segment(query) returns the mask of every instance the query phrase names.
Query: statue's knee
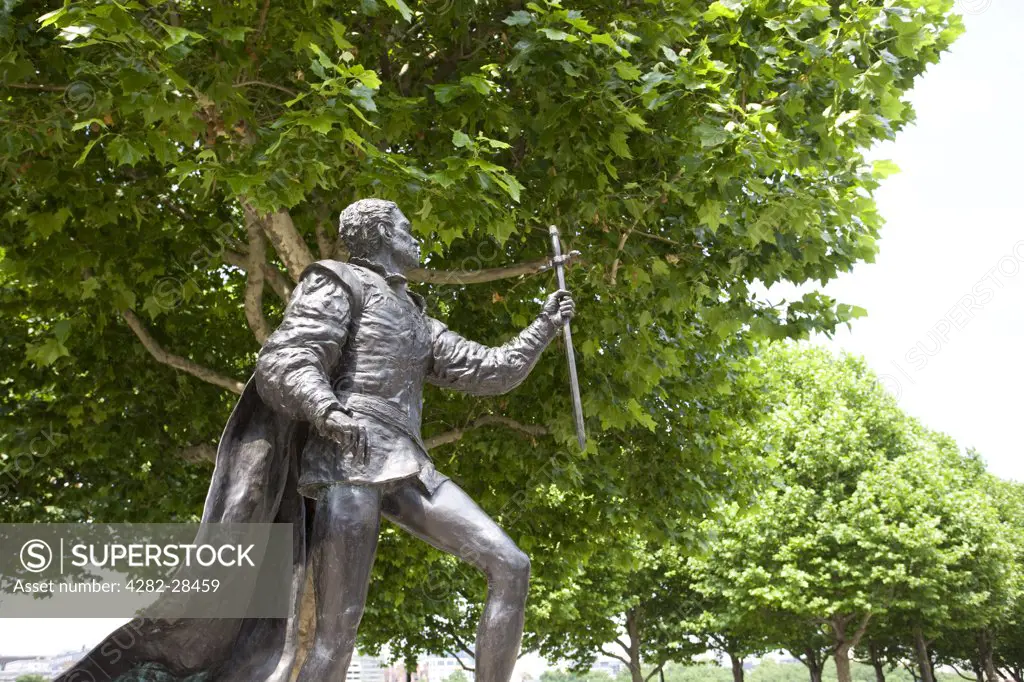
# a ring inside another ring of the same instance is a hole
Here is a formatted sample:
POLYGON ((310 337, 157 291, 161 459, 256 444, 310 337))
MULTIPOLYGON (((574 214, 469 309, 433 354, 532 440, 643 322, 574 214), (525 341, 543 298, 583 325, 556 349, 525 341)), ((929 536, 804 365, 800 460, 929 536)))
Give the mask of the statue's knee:
POLYGON ((524 552, 514 545, 510 545, 501 552, 496 578, 504 585, 525 596, 526 591, 528 587, 531 568, 530 558, 524 552))

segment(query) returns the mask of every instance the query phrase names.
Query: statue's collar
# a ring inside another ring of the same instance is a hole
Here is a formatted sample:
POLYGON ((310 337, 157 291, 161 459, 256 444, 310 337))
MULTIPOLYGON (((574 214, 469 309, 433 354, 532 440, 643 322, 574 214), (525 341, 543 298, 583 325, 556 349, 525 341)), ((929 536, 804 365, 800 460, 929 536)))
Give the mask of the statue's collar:
MULTIPOLYGON (((404 283, 408 281, 406 277, 402 274, 389 272, 380 264, 358 257, 350 257, 349 262, 355 265, 366 268, 378 274, 390 285, 397 283, 404 283)), ((417 293, 407 290, 407 293, 421 311, 425 311, 426 307, 425 299, 417 293)))
POLYGON ((349 260, 349 262, 371 270, 383 277, 388 284, 407 282, 407 278, 403 275, 399 273, 393 273, 389 272, 381 265, 360 257, 353 256, 349 260))

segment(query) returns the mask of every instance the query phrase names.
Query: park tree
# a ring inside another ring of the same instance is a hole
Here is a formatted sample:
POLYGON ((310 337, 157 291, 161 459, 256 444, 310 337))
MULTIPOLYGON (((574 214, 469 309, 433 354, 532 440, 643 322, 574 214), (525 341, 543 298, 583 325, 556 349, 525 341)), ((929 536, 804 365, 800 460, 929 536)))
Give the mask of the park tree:
POLYGON ((1012 528, 1000 518, 998 507, 986 487, 991 479, 975 453, 962 454, 954 440, 928 430, 903 414, 860 360, 847 356, 837 358, 820 348, 770 347, 759 360, 768 373, 764 394, 770 415, 758 425, 759 435, 750 441, 776 479, 760 493, 758 504, 744 514, 735 509, 710 524, 711 544, 701 563, 701 591, 725 600, 720 609, 734 618, 750 617, 765 609, 775 614, 777 644, 805 657, 813 679, 820 679, 819 647, 788 644, 786 640, 825 636, 840 682, 851 680, 850 654, 856 648, 867 654, 877 679, 884 680, 886 668, 909 652, 917 675, 926 682, 934 682, 938 653, 932 645, 943 636, 969 651, 960 660, 976 661, 975 670, 993 670, 990 629, 1011 613, 1017 587, 1012 528), (780 627, 786 622, 804 624, 795 628, 780 627))
MULTIPOLYGON (((692 517, 662 509, 707 510, 727 487, 728 471, 716 457, 728 426, 745 408, 725 399, 736 381, 735 360, 752 339, 831 331, 860 312, 814 291, 783 306, 754 296, 753 282, 826 282, 874 254, 880 221, 870 194, 893 166, 865 163, 860 150, 894 135, 914 117, 904 94, 962 29, 949 0, 842 3, 770 0, 661 3, 406 1, 165 3, 25 0, 6 4, 0 17, 0 170, 0 247, 2 516, 4 521, 167 521, 195 519, 209 478, 212 446, 267 334, 305 266, 318 258, 345 257, 335 238, 334 217, 349 200, 371 195, 398 201, 425 242, 425 267, 410 274, 431 301, 431 312, 456 330, 496 344, 528 321, 551 283, 546 226, 559 225, 567 247, 583 252, 569 276, 578 301, 577 333, 590 445, 586 452, 563 456, 573 439, 564 367, 551 352, 513 399, 474 400, 430 391, 424 429, 439 464, 490 509, 525 512, 514 536, 533 556, 541 604, 571 567, 594 558, 589 541, 612 528, 635 527, 644 539, 667 537, 692 517), (538 463, 560 461, 552 481, 535 480, 538 463)), ((405 642, 409 651, 448 651, 465 632, 425 638, 415 629, 432 605, 396 580, 376 592, 369 612, 385 621, 371 638, 405 642)), ((377 574, 391 577, 422 551, 397 533, 386 537, 377 574)), ((473 579, 438 570, 443 589, 464 587, 473 579)))
MULTIPOLYGON (((1005 531, 1008 535, 1014 549, 1013 568, 1013 582, 1008 608, 1003 612, 997 614, 982 637, 982 656, 985 661, 990 654, 996 673, 1019 682, 1024 682, 1024 638, 1020 637, 1024 629, 1024 545, 1020 542, 1024 534, 1024 484, 988 476, 984 486, 994 503, 1005 531)), ((986 662, 987 675, 993 672, 986 662)))
POLYGON ((535 640, 539 651, 546 659, 571 661, 574 670, 588 670, 599 654, 622 662, 631 682, 659 680, 670 662, 687 663, 706 650, 690 628, 697 607, 686 567, 686 544, 682 540, 659 547, 634 533, 631 540, 615 541, 596 540, 596 557, 557 590, 542 596, 536 612, 542 634, 535 640))
MULTIPOLYGON (((956 443, 946 436, 918 428, 920 446, 911 456, 900 458, 865 476, 874 488, 891 490, 900 504, 899 510, 928 542, 918 548, 912 563, 908 564, 913 580, 896 591, 888 613, 889 626, 904 630, 904 641, 913 652, 920 678, 926 682, 934 681, 937 664, 966 664, 979 679, 998 679, 993 662, 992 629, 1010 615, 1016 588, 1013 530, 1003 520, 989 489, 992 480, 976 452, 962 453, 956 443)), ((893 509, 880 500, 878 504, 886 511, 893 509)))
MULTIPOLYGON (((904 416, 859 359, 848 356, 834 358, 828 351, 811 347, 771 347, 764 352, 763 365, 770 376, 764 397, 771 414, 763 421, 752 446, 765 455, 776 476, 761 492, 756 505, 749 513, 727 515, 707 553, 710 558, 702 573, 705 592, 720 595, 748 613, 763 609, 803 625, 790 638, 799 642, 823 635, 835 662, 840 682, 849 682, 850 654, 867 631, 871 619, 886 609, 898 569, 890 549, 898 520, 864 518, 861 479, 868 472, 910 451, 911 439, 904 416)), ((806 655, 812 679, 821 676, 820 646, 795 645, 795 656, 806 655)))

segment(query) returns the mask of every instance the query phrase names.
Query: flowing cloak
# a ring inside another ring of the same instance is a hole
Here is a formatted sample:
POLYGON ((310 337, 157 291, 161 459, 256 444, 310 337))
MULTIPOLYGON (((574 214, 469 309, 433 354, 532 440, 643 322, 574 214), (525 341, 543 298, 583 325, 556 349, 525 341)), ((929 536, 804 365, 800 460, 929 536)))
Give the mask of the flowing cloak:
MULTIPOLYGON (((298 491, 299 459, 308 435, 309 425, 273 410, 260 398, 254 379, 250 379, 228 420, 217 449, 215 469, 204 507, 201 523, 292 523, 293 545, 289 618, 201 619, 135 619, 115 630, 78 663, 57 678, 56 682, 120 682, 152 679, 132 670, 151 664, 189 682, 288 682, 298 651, 298 625, 306 563, 307 512, 304 499, 298 491)), ((325 261, 315 264, 333 271, 349 291, 357 307, 361 307, 361 297, 353 285, 352 275, 342 263, 325 261)))
POLYGON ((290 613, 289 618, 203 619, 134 619, 113 632, 77 664, 57 678, 57 682, 106 682, 151 679, 127 674, 139 665, 156 664, 177 677, 203 682, 288 682, 296 656, 298 643, 298 614, 305 577, 306 518, 305 503, 297 490, 299 454, 306 439, 308 425, 280 415, 263 403, 251 379, 228 420, 217 450, 216 464, 202 519, 203 523, 293 523, 293 566, 291 586, 290 613))

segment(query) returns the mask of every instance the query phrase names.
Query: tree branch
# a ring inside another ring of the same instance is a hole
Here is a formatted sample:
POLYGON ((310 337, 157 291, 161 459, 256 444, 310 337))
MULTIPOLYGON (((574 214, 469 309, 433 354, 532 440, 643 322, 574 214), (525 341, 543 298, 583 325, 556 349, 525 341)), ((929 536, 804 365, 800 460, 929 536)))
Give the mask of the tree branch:
POLYGON ((270 5, 270 0, 265 0, 261 10, 255 34, 255 38, 254 42, 258 41, 265 29, 270 5))
MULTIPOLYGON (((471 657, 475 657, 475 654, 468 646, 454 631, 449 622, 448 634, 455 642, 461 651, 471 657)), ((468 672, 475 672, 474 668, 469 667, 463 663, 460 657, 457 654, 453 656, 463 669, 468 672)))
MULTIPOLYGON (((608 280, 610 285, 616 285, 617 275, 621 263, 620 256, 628 240, 630 235, 640 224, 641 219, 639 216, 628 229, 624 231, 620 237, 617 249, 616 254, 608 280)), ((659 195, 648 202, 638 215, 642 217, 649 212, 663 196, 659 195)), ((669 184, 673 184, 682 176, 683 170, 681 167, 674 176, 670 179, 669 184)), ((653 236, 648 233, 647 236, 653 236)))
POLYGON ((60 86, 56 85, 50 85, 23 83, 5 83, 0 85, 0 86, 9 88, 35 91, 56 92, 64 92, 70 86, 64 85, 60 86))
POLYGON ((190 463, 215 462, 217 447, 208 443, 201 444, 193 445, 183 449, 179 452, 179 456, 186 461, 190 463))
MULTIPOLYGON (((459 285, 484 283, 527 275, 537 274, 550 270, 554 265, 549 257, 508 266, 477 270, 432 270, 420 268, 410 270, 406 272, 406 277, 413 282, 432 284, 450 284, 459 285)), ((564 265, 569 266, 579 259, 580 255, 577 251, 567 255, 564 265)))
POLYGON ((327 231, 328 220, 317 219, 316 224, 316 235, 319 252, 321 259, 333 259, 335 256, 335 241, 331 239, 327 231))
POLYGON ((270 334, 270 327, 263 313, 263 293, 265 276, 261 265, 266 261, 266 247, 259 220, 247 220, 247 227, 249 247, 247 276, 244 299, 244 306, 246 318, 250 328, 258 341, 261 345, 265 343, 270 334))
MULTIPOLYGON (((289 275, 293 281, 297 282, 305 268, 309 266, 315 260, 309 248, 295 226, 288 212, 282 209, 263 217, 262 222, 264 230, 281 260, 284 264, 289 275)), ((252 211, 251 206, 246 209, 252 211)))
MULTIPOLYGON (((292 285, 287 276, 272 264, 265 261, 262 265, 263 274, 266 282, 285 303, 289 300, 292 290, 292 285)), ((221 257, 225 263, 244 271, 248 271, 249 265, 247 254, 229 250, 224 250, 221 257)))
POLYGON ((977 676, 971 677, 964 675, 955 664, 950 664, 956 674, 963 679, 967 680, 970 682, 977 682, 977 676))
POLYGON ((281 85, 266 81, 260 80, 246 80, 234 84, 235 87, 244 87, 254 85, 275 89, 288 94, 293 97, 298 96, 299 92, 281 85))
POLYGON ((630 647, 625 644, 620 637, 614 637, 613 642, 620 646, 628 655, 630 651, 630 647))
POLYGON ((609 277, 609 284, 614 285, 616 284, 618 270, 619 270, 621 261, 619 255, 623 250, 635 224, 634 222, 634 226, 628 229, 621 234, 617 247, 615 260, 613 262, 611 271, 609 277))
POLYGON ((126 309, 119 311, 123 318, 147 350, 157 362, 164 364, 184 372, 209 383, 224 388, 237 394, 241 394, 244 388, 243 383, 220 374, 210 369, 199 365, 181 356, 172 354, 163 349, 147 330, 133 311, 126 309))
POLYGON ((651 679, 665 667, 667 661, 663 661, 649 674, 644 678, 645 682, 651 679))
POLYGON ((548 428, 538 425, 524 424, 503 416, 495 415, 484 415, 471 421, 463 427, 454 429, 437 435, 425 440, 424 444, 430 450, 462 439, 467 431, 477 428, 490 425, 500 425, 520 432, 534 438, 549 434, 548 428))
POLYGON ((866 631, 873 614, 870 611, 865 614, 853 635, 849 640, 849 647, 852 649, 858 646, 866 631))
POLYGON ((627 667, 632 668, 630 661, 616 654, 606 650, 602 646, 601 652, 605 655, 618 660, 624 663, 627 667))

